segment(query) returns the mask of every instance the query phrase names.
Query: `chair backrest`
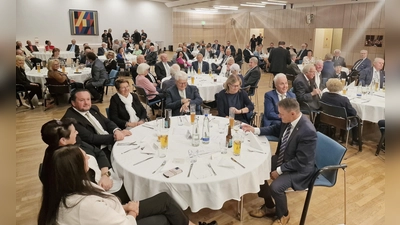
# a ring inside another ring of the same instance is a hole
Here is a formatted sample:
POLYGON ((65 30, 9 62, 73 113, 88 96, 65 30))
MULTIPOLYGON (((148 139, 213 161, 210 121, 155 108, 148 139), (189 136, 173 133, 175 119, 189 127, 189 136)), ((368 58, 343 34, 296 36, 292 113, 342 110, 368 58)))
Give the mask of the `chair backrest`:
MULTIPOLYGON (((315 161, 317 169, 320 169, 326 166, 340 165, 343 158, 347 150, 346 148, 334 140, 323 134, 317 131, 317 139, 316 152, 315 161)), ((336 183, 337 175, 338 170, 328 170, 321 174, 334 185, 336 183)))
POLYGON ((136 89, 136 93, 138 97, 141 102, 147 105, 148 104, 148 100, 147 95, 144 88, 140 87, 141 86, 134 85, 135 89, 136 89))
POLYGON ((320 122, 326 124, 334 126, 340 129, 346 130, 348 129, 347 116, 347 115, 346 111, 344 107, 333 106, 328 104, 321 101, 320 103, 322 107, 322 111, 320 111, 320 116, 319 118, 320 122))
POLYGON ((45 84, 51 94, 59 94, 70 93, 71 89, 71 86, 68 84, 59 84, 55 79, 51 78, 45 78, 46 80, 46 84, 45 84))
POLYGON ((242 91, 244 91, 248 94, 249 94, 250 88, 252 86, 249 85, 240 89, 244 90, 242 91))
POLYGON ((249 97, 250 96, 253 96, 255 94, 255 90, 258 88, 258 84, 261 79, 261 76, 256 82, 254 86, 251 86, 248 92, 249 97))
POLYGON ((117 77, 118 72, 119 71, 112 69, 109 74, 109 76, 108 80, 105 84, 105 86, 113 86, 115 85, 115 81, 117 77))
POLYGON ((323 112, 330 115, 343 118, 346 119, 347 117, 347 113, 345 108, 344 107, 334 106, 329 104, 322 101, 320 101, 320 104, 322 108, 322 112, 323 112))

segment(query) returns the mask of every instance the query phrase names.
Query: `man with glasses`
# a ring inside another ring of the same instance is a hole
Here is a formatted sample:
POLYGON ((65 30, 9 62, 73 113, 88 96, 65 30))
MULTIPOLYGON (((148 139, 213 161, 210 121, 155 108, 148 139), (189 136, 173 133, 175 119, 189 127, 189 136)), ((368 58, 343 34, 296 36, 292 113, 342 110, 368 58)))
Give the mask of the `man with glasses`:
POLYGON ((189 107, 192 103, 196 105, 196 114, 200 114, 200 106, 203 101, 199 94, 198 88, 194 86, 187 84, 187 79, 188 77, 186 73, 181 71, 175 74, 175 81, 176 79, 175 85, 166 90, 167 95, 166 100, 166 109, 172 109, 172 116, 178 116, 184 114, 189 113, 189 107))

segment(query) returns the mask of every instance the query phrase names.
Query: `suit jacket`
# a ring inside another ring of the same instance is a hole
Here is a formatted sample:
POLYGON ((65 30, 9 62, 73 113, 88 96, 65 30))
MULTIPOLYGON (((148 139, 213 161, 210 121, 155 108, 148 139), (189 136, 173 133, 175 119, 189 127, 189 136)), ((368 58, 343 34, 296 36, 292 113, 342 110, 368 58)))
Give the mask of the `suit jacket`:
MULTIPOLYGON (((129 120, 130 118, 129 114, 126 109, 125 105, 121 100, 118 95, 119 94, 115 94, 111 97, 110 101, 109 112, 109 119, 115 123, 119 128, 124 129, 125 129, 125 124, 130 121, 129 120)), ((137 95, 132 93, 130 94, 133 96, 132 107, 135 111, 136 112, 136 116, 141 120, 145 120, 147 118, 147 114, 146 110, 141 103, 137 95)))
POLYGON ((360 72, 361 71, 367 68, 368 68, 372 67, 371 60, 367 58, 364 59, 366 60, 361 59, 357 60, 354 64, 352 68, 352 70, 356 70, 360 72), (354 67, 361 61, 362 61, 360 65, 358 65, 356 69, 354 67))
MULTIPOLYGON (((166 70, 162 61, 161 61, 155 64, 155 71, 157 78, 157 80, 161 80, 160 81, 167 76, 167 74, 166 70)), ((170 67, 172 66, 172 62, 167 62, 167 63, 170 67)))
MULTIPOLYGON (((202 48, 204 49, 201 49, 199 53, 200 53, 204 56, 202 57, 205 57, 206 49, 207 48, 202 48)), ((211 50, 207 52, 209 52, 209 57, 212 58, 213 58, 214 55, 213 54, 211 50)))
POLYGON ((33 49, 33 51, 31 51, 30 47, 28 45, 24 46, 31 52, 37 52, 39 51, 36 45, 31 45, 33 49))
MULTIPOLYGON (((365 69, 360 72, 359 82, 364 86, 365 85, 370 85, 372 81, 373 75, 373 67, 372 67, 365 69)), ((381 70, 380 72, 379 70, 380 78, 380 88, 384 87, 383 86, 383 82, 385 82, 385 71, 381 70)))
MULTIPOLYGON (((79 47, 79 46, 75 44, 75 50, 74 48, 75 53, 75 57, 78 57, 80 52, 79 47)), ((72 44, 68 44, 66 51, 70 51, 71 47, 72 47, 72 44)))
MULTIPOLYGON (((278 94, 276 90, 272 90, 270 91, 265 93, 264 98, 264 124, 261 125, 267 127, 268 126, 281 123, 281 119, 279 116, 278 106, 279 98, 278 94)), ((296 98, 295 94, 289 91, 286 94, 286 98, 296 98)))
POLYGON ((102 61, 97 58, 95 58, 97 59, 93 62, 91 67, 92 81, 93 86, 98 87, 103 86, 105 80, 108 79, 108 74, 106 70, 102 61))
POLYGON ((212 46, 212 48, 216 50, 217 51, 219 51, 221 45, 220 44, 216 44, 218 45, 216 46, 215 42, 212 46))
POLYGON ((106 51, 106 49, 105 51, 103 47, 99 47, 98 50, 98 51, 97 55, 100 56, 104 55, 106 51))
POLYGON ((302 73, 300 69, 296 63, 295 62, 291 62, 288 66, 287 64, 287 70, 286 68, 285 74, 297 75, 302 73))
POLYGON ((332 63, 333 61, 334 65, 341 65, 342 67, 346 67, 345 59, 343 57, 339 56, 337 60, 335 55, 334 57, 333 55, 332 63))
POLYGON ((103 63, 108 74, 110 73, 110 71, 114 69, 115 71, 117 68, 117 64, 116 60, 112 59, 110 62, 108 59, 103 62, 103 63))
POLYGON ((110 134, 98 134, 92 124, 86 118, 76 111, 73 107, 69 107, 63 117, 64 118, 74 118, 77 122, 75 125, 76 130, 78 131, 78 135, 82 141, 86 142, 89 144, 94 145, 99 148, 102 145, 110 145, 114 144, 114 136, 113 134, 114 130, 118 128, 116 124, 109 119, 102 115, 99 109, 96 105, 92 105, 89 111, 100 123, 104 130, 105 130, 110 134))
MULTIPOLYGON (((204 61, 202 61, 202 72, 204 73, 208 73, 210 70, 209 63, 204 61)), ((192 64, 194 71, 196 71, 197 74, 197 72, 199 67, 199 63, 198 61, 194 61, 192 64)))
POLYGON ((304 60, 302 59, 307 55, 308 51, 307 49, 304 49, 303 52, 301 48, 297 53, 297 57, 300 57, 298 58, 300 59, 295 61, 298 65, 299 64, 299 60, 300 60, 304 60))
MULTIPOLYGON (((180 114, 180 109, 182 105, 181 102, 181 97, 179 94, 178 89, 176 85, 175 85, 167 89, 166 95, 167 93, 165 104, 166 102, 166 109, 172 109, 172 116, 179 116, 180 114)), ((200 105, 201 105, 203 101, 199 94, 198 88, 196 86, 188 85, 187 86, 185 90, 186 96, 186 98, 191 99, 190 103, 192 104, 196 104, 198 110, 196 110, 198 115, 199 113, 200 115, 200 105)))
POLYGON ((244 49, 243 51, 244 59, 246 63, 249 63, 249 60, 252 56, 251 50, 247 49, 244 49))
POLYGON ((260 79, 261 75, 260 68, 257 66, 247 71, 247 72, 244 76, 244 87, 249 86, 247 85, 253 86, 257 85, 257 84, 260 79))
POLYGON ((311 109, 316 110, 320 109, 320 105, 319 103, 320 99, 319 95, 316 95, 312 96, 311 93, 313 90, 315 86, 314 80, 310 80, 311 84, 310 85, 306 79, 304 74, 299 74, 293 82, 293 91, 296 96, 296 98, 302 108, 305 107, 301 104, 304 102, 308 103, 311 109))
POLYGON ((269 71, 273 73, 283 73, 286 71, 287 65, 291 65, 290 52, 284 48, 280 47, 271 49, 269 55, 268 60, 270 64, 270 68, 269 71))
POLYGON ((145 58, 147 63, 147 64, 151 66, 156 64, 157 58, 157 52, 153 51, 153 52, 148 53, 145 58))
POLYGON ((322 94, 321 101, 334 106, 344 107, 348 116, 356 116, 357 114, 357 112, 353 107, 350 102, 348 98, 339 94, 335 93, 326 92, 322 94))
POLYGON ((226 47, 229 47, 231 51, 231 55, 234 56, 235 56, 236 52, 236 50, 234 46, 232 45, 226 47))
POLYGON ((325 78, 326 80, 330 78, 333 78, 335 73, 334 64, 332 61, 324 61, 323 64, 323 68, 321 72, 321 78, 325 78))
MULTIPOLYGON (((297 52, 295 48, 292 48, 292 51, 297 54, 297 52)), ((286 47, 286 48, 290 53, 291 48, 290 50, 290 47, 286 47)))
MULTIPOLYGON (((317 134, 314 126, 306 116, 302 115, 296 126, 292 128, 292 132, 287 142, 287 146, 284 153, 283 163, 280 167, 283 173, 280 177, 280 179, 285 179, 288 175, 292 182, 292 188, 295 190, 303 190, 308 187, 311 178, 315 171, 315 155, 317 140, 317 134)), ((273 170, 276 170, 276 161, 274 162, 275 157, 275 161, 279 155, 282 138, 288 124, 283 123, 280 125, 275 125, 267 127, 260 127, 260 135, 271 135, 279 137, 279 140, 276 152, 272 159, 273 170)))
MULTIPOLYGON (((188 57, 189 58, 185 60, 190 60, 194 59, 194 57, 191 53, 189 49, 187 49, 186 52, 185 52, 188 57)), ((186 58, 185 54, 184 55, 186 58)))

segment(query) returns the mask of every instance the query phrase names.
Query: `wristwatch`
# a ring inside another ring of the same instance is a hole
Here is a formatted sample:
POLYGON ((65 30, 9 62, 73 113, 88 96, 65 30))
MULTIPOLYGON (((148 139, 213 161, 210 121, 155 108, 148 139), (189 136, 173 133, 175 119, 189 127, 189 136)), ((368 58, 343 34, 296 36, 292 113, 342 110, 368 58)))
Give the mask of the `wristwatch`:
POLYGON ((112 176, 111 175, 110 171, 108 171, 103 173, 102 172, 101 176, 105 176, 104 175, 108 177, 112 176))

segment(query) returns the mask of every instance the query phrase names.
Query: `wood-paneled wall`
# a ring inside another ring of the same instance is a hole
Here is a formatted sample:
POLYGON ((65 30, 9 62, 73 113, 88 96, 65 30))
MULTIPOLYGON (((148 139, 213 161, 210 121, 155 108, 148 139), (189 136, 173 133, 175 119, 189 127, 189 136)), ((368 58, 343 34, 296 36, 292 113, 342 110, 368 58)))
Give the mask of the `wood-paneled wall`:
POLYGON ((343 28, 342 42, 342 54, 346 59, 347 64, 351 65, 358 59, 360 50, 364 49, 368 50, 370 59, 377 57, 384 57, 385 43, 385 36, 383 40, 383 47, 365 47, 364 44, 365 35, 385 35, 385 10, 384 3, 379 2, 363 3, 329 6, 324 6, 266 11, 234 13, 230 14, 203 14, 183 12, 173 12, 173 40, 175 49, 179 42, 190 42, 203 41, 213 43, 214 39, 218 39, 220 43, 225 44, 229 39, 236 48, 244 48, 249 40, 250 33, 250 28, 264 28, 264 52, 270 42, 274 42, 276 46, 279 40, 284 40, 287 45, 292 44, 296 48, 300 48, 300 45, 305 42, 309 44, 309 49, 313 49, 315 32, 315 28, 343 28), (306 24, 306 15, 314 13, 314 21, 310 24, 306 24), (205 21, 205 25, 202 25, 202 21, 205 21))

